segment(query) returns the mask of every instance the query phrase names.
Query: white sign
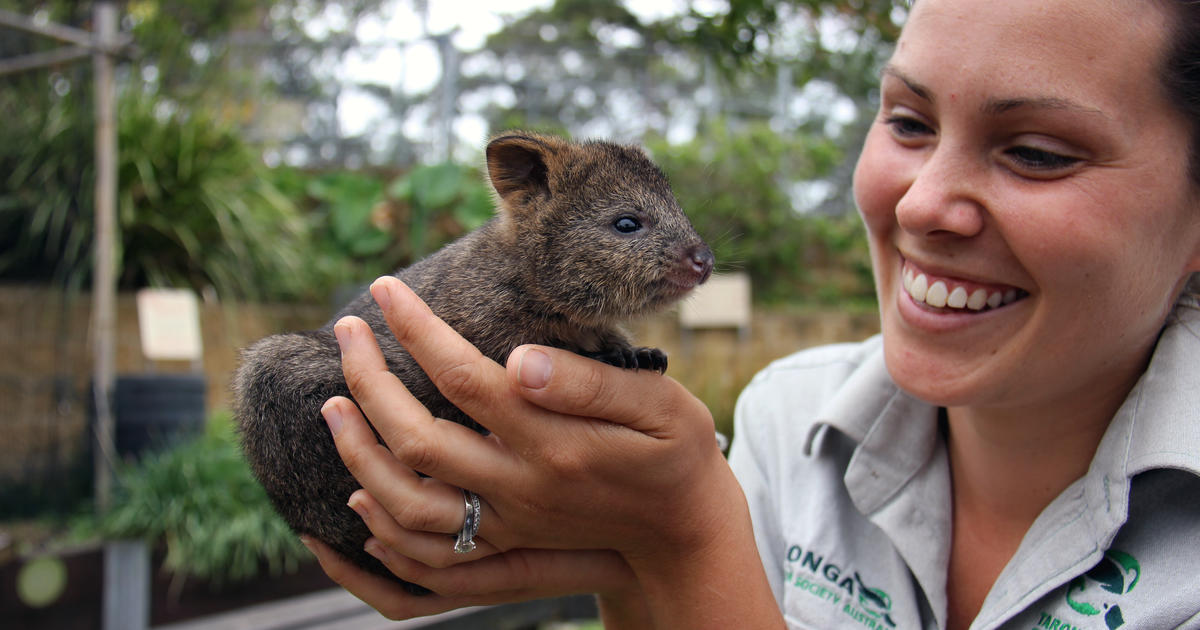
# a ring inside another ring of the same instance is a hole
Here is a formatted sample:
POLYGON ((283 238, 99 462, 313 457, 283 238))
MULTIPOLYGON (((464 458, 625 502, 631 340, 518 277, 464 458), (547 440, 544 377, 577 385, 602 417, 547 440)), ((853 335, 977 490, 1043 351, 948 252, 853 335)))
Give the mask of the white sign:
POLYGON ((190 290, 162 289, 142 289, 137 292, 137 306, 140 337, 143 354, 150 360, 181 360, 192 361, 201 360, 203 353, 197 296, 190 290))
POLYGON ((680 324, 686 328, 733 328, 746 329, 751 323, 751 300, 749 275, 742 273, 729 274, 712 275, 706 283, 696 288, 690 296, 680 303, 680 324))

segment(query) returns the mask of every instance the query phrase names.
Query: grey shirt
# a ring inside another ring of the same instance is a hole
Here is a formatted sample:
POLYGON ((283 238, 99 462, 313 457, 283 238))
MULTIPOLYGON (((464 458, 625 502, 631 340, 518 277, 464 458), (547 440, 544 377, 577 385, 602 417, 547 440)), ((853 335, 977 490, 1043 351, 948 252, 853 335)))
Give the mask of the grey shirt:
MULTIPOLYGON (((893 384, 884 365, 879 337, 857 344, 842 344, 807 350, 776 362, 757 375, 738 401, 730 463, 744 488, 752 514, 759 550, 778 601, 790 628, 944 628, 951 521, 950 479, 945 445, 939 426, 937 408, 907 395, 893 384)), ((1200 629, 1200 367, 1200 309, 1180 303, 1162 334, 1149 366, 1111 422, 1086 475, 1068 487, 1040 514, 990 591, 972 629, 1200 629)))

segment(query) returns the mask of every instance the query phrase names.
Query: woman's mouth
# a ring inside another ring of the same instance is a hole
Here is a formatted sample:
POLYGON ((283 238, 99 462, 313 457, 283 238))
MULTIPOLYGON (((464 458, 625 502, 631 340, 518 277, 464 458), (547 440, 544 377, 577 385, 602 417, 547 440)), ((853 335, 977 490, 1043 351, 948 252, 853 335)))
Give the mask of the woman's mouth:
POLYGON ((905 260, 902 276, 902 285, 906 293, 916 302, 935 309, 963 311, 983 311, 998 308, 1015 302, 1028 296, 1028 292, 1015 287, 1000 285, 986 285, 957 279, 938 277, 927 274, 916 268, 909 262, 905 260))

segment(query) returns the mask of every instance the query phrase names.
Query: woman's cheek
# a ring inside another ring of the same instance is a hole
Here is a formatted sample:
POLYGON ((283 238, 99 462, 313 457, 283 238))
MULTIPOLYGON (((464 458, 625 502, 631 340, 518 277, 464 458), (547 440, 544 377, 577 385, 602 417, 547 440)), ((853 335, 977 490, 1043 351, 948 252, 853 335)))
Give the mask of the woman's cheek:
POLYGON ((902 166, 900 160, 889 159, 886 147, 881 147, 877 132, 873 130, 869 135, 855 170, 853 183, 856 204, 869 232, 874 236, 887 233, 888 229, 895 223, 895 206, 904 193, 904 187, 896 171, 902 166))

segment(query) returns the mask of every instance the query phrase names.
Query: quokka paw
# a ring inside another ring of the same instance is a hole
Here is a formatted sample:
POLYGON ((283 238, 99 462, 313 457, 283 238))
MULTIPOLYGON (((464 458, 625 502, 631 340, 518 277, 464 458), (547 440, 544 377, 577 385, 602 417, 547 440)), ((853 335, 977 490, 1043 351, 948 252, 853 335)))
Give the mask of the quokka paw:
POLYGON ((604 351, 586 354, 586 356, 623 369, 635 369, 652 370, 661 374, 666 372, 668 362, 666 353, 657 348, 639 347, 617 347, 604 351))

